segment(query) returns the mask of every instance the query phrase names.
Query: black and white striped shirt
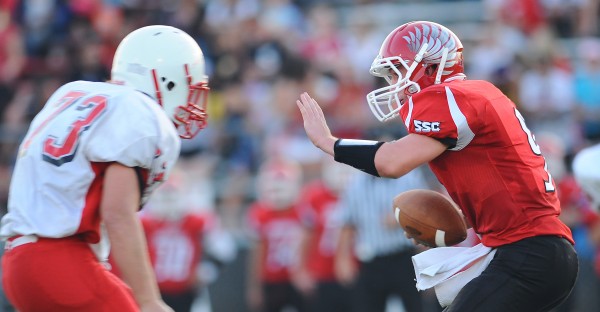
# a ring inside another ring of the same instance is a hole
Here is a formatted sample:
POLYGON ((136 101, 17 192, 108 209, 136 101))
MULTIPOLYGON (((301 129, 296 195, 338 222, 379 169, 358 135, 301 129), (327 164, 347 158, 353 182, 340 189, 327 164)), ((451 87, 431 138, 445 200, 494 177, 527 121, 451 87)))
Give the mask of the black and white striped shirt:
POLYGON ((352 225, 355 229, 355 251, 358 258, 362 261, 367 261, 375 257, 401 251, 414 245, 404 236, 404 232, 399 226, 391 227, 385 223, 385 219, 393 216, 392 202, 394 197, 400 193, 413 189, 430 189, 423 172, 420 167, 398 179, 378 178, 358 171, 340 198, 339 215, 342 225, 352 225))

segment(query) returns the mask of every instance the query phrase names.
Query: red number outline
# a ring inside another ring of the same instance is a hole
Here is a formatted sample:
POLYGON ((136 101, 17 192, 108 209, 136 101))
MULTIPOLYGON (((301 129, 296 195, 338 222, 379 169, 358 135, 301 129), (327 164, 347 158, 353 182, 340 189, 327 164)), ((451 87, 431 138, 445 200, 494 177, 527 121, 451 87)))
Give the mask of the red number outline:
POLYGON ((27 138, 22 147, 22 152, 27 151, 32 141, 48 124, 52 120, 58 115, 69 107, 75 102, 81 98, 86 95, 86 93, 77 91, 70 91, 65 95, 57 101, 57 102, 54 106, 61 106, 49 116, 33 131, 31 135, 27 138))
MULTIPOLYGON (((104 111, 106 107, 107 98, 102 95, 95 95, 87 99, 76 107, 77 110, 86 110, 91 109, 90 113, 85 118, 79 118, 69 127, 69 131, 62 144, 57 144, 57 138, 53 136, 49 136, 45 139, 43 149, 43 160, 57 166, 60 166, 73 160, 79 144, 79 139, 82 133, 85 132, 104 111)), ((57 114, 54 114, 50 117, 53 117, 57 114)))

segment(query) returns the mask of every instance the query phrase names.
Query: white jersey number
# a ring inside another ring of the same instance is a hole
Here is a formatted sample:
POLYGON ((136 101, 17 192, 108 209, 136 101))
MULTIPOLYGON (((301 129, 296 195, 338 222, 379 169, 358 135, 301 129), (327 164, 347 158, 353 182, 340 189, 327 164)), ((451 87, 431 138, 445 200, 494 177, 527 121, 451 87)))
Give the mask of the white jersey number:
MULTIPOLYGON (((539 146, 536 142, 534 136, 529 129, 526 124, 524 118, 519 111, 515 107, 515 114, 524 132, 526 133, 530 147, 535 155, 543 157, 541 150, 539 146)), ((552 177, 548 169, 547 163, 544 158, 544 169, 548 176, 547 180, 543 179, 546 192, 555 192, 555 187, 553 183, 552 177)))

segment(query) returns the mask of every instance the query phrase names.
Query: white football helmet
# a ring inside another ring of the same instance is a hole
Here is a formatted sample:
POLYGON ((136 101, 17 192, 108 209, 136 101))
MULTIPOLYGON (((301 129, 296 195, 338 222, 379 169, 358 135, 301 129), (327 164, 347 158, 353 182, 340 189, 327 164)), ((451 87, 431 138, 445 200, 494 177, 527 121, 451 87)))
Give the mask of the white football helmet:
POLYGON ((270 204, 274 209, 281 210, 290 208, 298 199, 301 190, 303 177, 300 165, 292 161, 276 159, 278 160, 269 160, 262 165, 259 171, 257 179, 258 194, 261 200, 270 204))
POLYGON ((367 96, 367 100, 373 114, 382 122, 397 116, 401 106, 408 97, 417 93, 429 86, 453 79, 465 79, 462 52, 463 46, 459 39, 451 30, 437 23, 425 21, 416 21, 404 24, 390 32, 384 41, 377 56, 371 65, 370 72, 373 76, 385 78, 390 85, 371 91, 367 96), (393 76, 397 76, 397 80, 393 80, 393 76))
POLYGON ((179 220, 181 219, 191 212, 189 185, 186 183, 184 173, 181 168, 176 166, 171 173, 168 179, 158 187, 148 203, 147 207, 144 211, 157 218, 167 220, 179 220))
POLYGON ((584 191, 588 194, 592 201, 592 205, 596 212, 600 212, 600 167, 598 164, 598 160, 600 160, 600 144, 586 148, 577 153, 572 164, 573 172, 577 182, 584 191))
POLYGON ((137 29, 126 36, 119 45, 114 56, 111 74, 111 80, 116 83, 121 83, 132 87, 154 98, 163 108, 167 114, 174 122, 180 137, 188 139, 193 137, 206 126, 207 120, 206 105, 208 90, 208 80, 205 74, 205 65, 202 51, 194 39, 182 30, 170 26, 154 25, 137 29))

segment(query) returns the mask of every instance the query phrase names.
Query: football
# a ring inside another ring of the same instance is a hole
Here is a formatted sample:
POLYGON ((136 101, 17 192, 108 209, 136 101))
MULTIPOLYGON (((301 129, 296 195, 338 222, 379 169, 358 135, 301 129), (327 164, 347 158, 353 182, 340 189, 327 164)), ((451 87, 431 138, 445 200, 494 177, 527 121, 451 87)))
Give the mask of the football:
POLYGON ((467 227, 466 222, 459 208, 452 200, 440 193, 435 191, 422 189, 417 189, 401 193, 394 198, 393 203, 395 217, 408 236, 414 239, 421 244, 430 247, 438 247, 451 246, 459 243, 466 239, 467 235, 467 227))

